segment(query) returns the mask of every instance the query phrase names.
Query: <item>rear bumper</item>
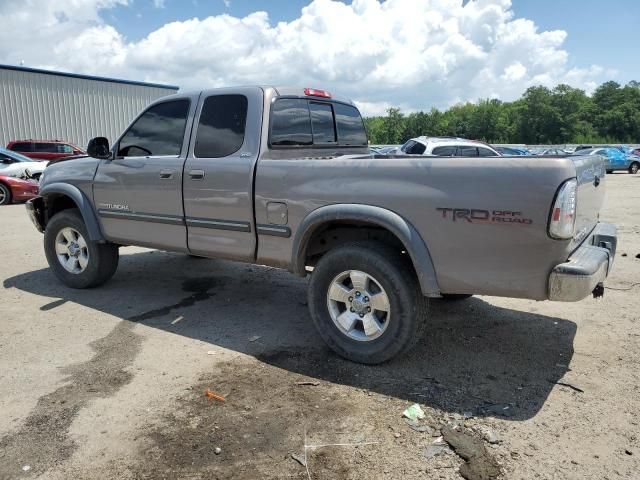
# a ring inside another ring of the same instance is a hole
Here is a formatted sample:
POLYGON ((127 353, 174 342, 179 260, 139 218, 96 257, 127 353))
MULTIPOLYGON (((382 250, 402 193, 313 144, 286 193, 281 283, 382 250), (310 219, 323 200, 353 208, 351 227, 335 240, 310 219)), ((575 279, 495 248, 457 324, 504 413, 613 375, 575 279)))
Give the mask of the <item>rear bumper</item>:
POLYGON ((606 223, 599 223, 590 235, 579 248, 574 251, 566 262, 556 266, 551 273, 549 280, 549 300, 569 302, 578 301, 586 297, 596 289, 607 277, 613 265, 617 242, 617 230, 615 225, 606 223))

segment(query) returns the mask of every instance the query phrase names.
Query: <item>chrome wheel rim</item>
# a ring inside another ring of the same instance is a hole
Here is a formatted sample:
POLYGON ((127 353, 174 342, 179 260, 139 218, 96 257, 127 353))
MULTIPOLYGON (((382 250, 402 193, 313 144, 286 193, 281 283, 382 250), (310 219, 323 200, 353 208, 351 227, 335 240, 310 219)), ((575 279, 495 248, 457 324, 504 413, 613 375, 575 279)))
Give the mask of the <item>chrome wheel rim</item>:
POLYGON ((356 270, 349 270, 339 274, 331 281, 327 294, 327 304, 330 315, 336 327, 350 339, 363 342, 375 340, 383 334, 388 327, 390 319, 390 303, 388 295, 378 280, 364 272, 356 270))
POLYGON ((0 186, 0 205, 4 205, 4 204, 7 200, 8 195, 4 187, 5 186, 0 186))
POLYGON ((75 274, 80 274, 87 268, 89 260, 89 253, 87 243, 81 234, 76 230, 70 227, 65 227, 58 232, 55 242, 55 249, 58 260, 64 269, 69 272, 75 274))

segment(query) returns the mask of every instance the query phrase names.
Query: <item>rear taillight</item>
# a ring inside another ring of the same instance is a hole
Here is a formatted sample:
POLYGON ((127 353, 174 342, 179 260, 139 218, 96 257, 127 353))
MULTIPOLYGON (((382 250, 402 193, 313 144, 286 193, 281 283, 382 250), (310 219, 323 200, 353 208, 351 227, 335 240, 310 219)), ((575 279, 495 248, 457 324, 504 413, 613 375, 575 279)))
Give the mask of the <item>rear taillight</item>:
POLYGON ((558 239, 569 239, 573 238, 575 225, 576 213, 577 191, 577 179, 571 179, 562 184, 558 191, 556 198, 551 210, 548 230, 551 237, 558 239))
POLYGON ((331 98, 331 94, 329 92, 322 90, 311 88, 306 88, 305 87, 304 92, 306 96, 312 96, 324 98, 331 98))

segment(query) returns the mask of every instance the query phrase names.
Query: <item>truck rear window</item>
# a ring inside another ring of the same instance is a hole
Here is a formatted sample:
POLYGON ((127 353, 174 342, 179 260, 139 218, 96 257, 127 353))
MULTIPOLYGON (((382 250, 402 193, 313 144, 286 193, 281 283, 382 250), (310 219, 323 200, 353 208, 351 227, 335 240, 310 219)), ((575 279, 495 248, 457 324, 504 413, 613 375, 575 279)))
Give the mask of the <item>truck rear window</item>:
POLYGON ((363 121, 357 109, 353 106, 339 103, 318 101, 303 99, 282 98, 277 100, 272 107, 271 120, 270 145, 276 147, 299 146, 366 146, 368 142, 363 121))

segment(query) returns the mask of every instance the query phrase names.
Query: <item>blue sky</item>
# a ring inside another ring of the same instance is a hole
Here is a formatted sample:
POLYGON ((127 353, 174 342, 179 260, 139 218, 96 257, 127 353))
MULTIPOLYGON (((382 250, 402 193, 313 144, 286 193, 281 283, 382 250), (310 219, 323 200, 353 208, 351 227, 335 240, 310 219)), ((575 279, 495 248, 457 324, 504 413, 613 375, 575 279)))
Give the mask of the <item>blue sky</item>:
POLYGON ((631 80, 640 81, 640 0, 513 0, 513 9, 516 15, 534 20, 540 29, 549 30, 561 29, 568 32, 564 47, 570 53, 569 61, 572 66, 596 64, 619 71, 618 80, 625 83, 631 80))

